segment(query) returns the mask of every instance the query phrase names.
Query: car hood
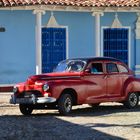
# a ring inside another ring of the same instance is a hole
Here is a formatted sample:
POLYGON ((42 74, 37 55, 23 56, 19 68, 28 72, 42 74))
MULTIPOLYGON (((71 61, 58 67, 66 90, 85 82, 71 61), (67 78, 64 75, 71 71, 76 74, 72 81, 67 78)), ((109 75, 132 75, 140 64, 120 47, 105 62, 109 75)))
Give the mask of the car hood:
POLYGON ((63 72, 59 73, 48 73, 39 75, 35 75, 31 76, 27 79, 27 83, 29 84, 33 84, 35 81, 39 81, 42 80, 40 81, 47 80, 55 80, 59 79, 57 80, 62 79, 71 79, 80 78, 81 73, 79 72, 63 72))

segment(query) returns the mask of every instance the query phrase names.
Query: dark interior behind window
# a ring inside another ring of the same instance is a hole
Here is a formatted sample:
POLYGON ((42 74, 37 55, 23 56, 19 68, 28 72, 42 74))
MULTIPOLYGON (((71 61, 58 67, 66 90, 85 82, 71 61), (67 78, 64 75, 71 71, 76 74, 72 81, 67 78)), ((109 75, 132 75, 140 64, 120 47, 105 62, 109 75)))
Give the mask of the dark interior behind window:
POLYGON ((114 73, 118 72, 118 69, 116 64, 112 63, 108 63, 106 66, 108 74, 109 73, 114 73))
POLYGON ((103 68, 102 63, 93 63, 91 67, 91 73, 97 73, 98 74, 103 73, 103 68))

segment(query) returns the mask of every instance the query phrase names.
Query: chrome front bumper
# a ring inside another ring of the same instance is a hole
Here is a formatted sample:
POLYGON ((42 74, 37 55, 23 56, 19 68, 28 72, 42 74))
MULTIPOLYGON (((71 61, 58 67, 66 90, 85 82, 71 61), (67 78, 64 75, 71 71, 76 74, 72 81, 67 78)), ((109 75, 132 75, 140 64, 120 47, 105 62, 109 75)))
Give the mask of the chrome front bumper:
POLYGON ((24 97, 26 98, 17 98, 15 94, 14 94, 12 95, 11 96, 10 103, 13 104, 35 104, 48 103, 52 103, 56 101, 56 99, 52 97, 35 97, 35 96, 33 93, 32 96, 30 98, 24 97))

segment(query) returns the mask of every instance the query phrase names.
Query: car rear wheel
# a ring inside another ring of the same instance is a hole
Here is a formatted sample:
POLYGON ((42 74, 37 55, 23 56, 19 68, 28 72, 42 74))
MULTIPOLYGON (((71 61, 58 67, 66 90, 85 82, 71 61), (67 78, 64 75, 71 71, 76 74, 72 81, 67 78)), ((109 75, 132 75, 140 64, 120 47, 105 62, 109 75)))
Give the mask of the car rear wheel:
POLYGON ((24 115, 30 115, 32 113, 33 109, 32 105, 30 104, 19 104, 19 108, 21 113, 24 115))
POLYGON ((129 94, 126 101, 125 100, 124 105, 128 108, 133 108, 137 107, 139 101, 139 97, 137 93, 133 92, 129 94))
POLYGON ((69 94, 63 94, 60 98, 58 102, 58 107, 60 114, 64 115, 68 115, 71 111, 73 102, 72 99, 71 95, 69 94))

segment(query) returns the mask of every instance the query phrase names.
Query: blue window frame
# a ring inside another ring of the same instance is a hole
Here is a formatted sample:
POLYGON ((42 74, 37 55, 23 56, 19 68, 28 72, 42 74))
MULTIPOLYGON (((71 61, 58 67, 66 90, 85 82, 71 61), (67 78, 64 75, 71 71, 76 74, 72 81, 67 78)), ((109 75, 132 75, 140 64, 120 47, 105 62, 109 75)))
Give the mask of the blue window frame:
POLYGON ((62 60, 66 59, 66 29, 64 28, 48 28, 44 27, 46 28, 42 28, 42 73, 45 73, 52 72, 55 67, 58 63, 59 62, 62 60))
POLYGON ((128 29, 122 28, 107 28, 105 29, 104 30, 104 38, 103 42, 104 48, 104 56, 111 57, 113 57, 121 60, 126 64, 128 65, 128 29))

